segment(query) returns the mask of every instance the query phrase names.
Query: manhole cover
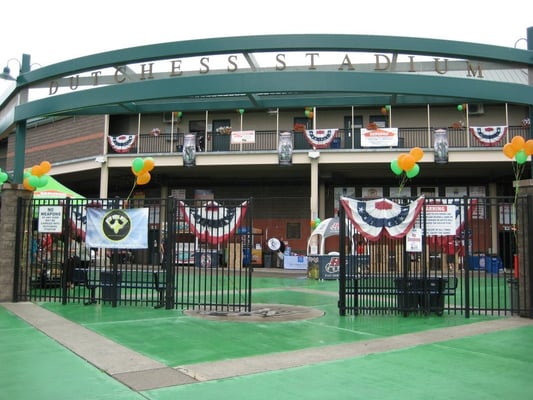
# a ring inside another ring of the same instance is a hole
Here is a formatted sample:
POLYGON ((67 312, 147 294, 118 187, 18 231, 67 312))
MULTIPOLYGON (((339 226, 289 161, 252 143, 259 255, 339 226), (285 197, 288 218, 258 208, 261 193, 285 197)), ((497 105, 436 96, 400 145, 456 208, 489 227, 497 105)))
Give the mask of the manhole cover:
POLYGON ((253 304, 251 311, 242 310, 230 311, 197 309, 193 310, 186 310, 185 315, 212 320, 228 321, 249 322, 275 322, 299 320, 318 318, 324 315, 323 311, 309 307, 279 304, 253 304))

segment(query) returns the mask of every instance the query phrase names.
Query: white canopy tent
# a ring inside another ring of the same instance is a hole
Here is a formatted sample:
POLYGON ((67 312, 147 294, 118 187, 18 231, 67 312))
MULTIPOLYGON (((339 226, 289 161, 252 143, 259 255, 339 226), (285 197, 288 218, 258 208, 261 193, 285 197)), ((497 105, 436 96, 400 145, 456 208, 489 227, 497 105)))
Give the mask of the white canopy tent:
MULTIPOLYGON (((338 217, 335 217, 326 219, 319 224, 313 231, 310 236, 308 240, 307 250, 307 254, 310 255, 325 254, 325 249, 326 239, 333 236, 339 236, 340 232, 340 221, 338 217)), ((351 243, 351 247, 352 251, 355 251, 354 239, 352 236, 350 239, 351 243)), ((351 224, 350 223, 347 219, 347 224, 351 224)))

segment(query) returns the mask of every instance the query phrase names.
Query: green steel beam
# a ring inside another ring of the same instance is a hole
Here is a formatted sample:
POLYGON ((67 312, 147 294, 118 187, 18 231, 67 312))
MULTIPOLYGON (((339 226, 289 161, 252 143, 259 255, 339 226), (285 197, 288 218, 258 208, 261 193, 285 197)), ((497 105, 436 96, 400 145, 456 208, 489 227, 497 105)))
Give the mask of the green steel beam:
POLYGON ((125 84, 120 84, 54 96, 19 105, 15 112, 15 120, 21 120, 43 115, 73 115, 98 110, 102 113, 111 113, 110 110, 118 111, 117 105, 125 105, 119 112, 128 113, 147 112, 143 109, 142 102, 150 102, 151 110, 159 104, 176 102, 182 104, 181 111, 190 111, 189 104, 197 106, 200 101, 203 109, 213 110, 224 109, 229 96, 237 94, 242 96, 230 108, 236 105, 242 108, 259 109, 280 106, 280 102, 294 107, 313 102, 313 106, 334 106, 357 105, 362 93, 382 99, 384 95, 389 98, 394 94, 401 96, 425 97, 428 101, 422 104, 433 103, 432 99, 460 99, 471 102, 504 102, 522 104, 533 104, 533 86, 487 81, 476 78, 455 78, 440 76, 416 75, 373 72, 355 72, 343 71, 303 71, 252 72, 181 77, 153 80, 148 80, 125 84), (278 99, 274 105, 265 94, 281 94, 282 100, 278 99), (248 97, 249 94, 254 94, 257 105, 253 104, 248 97))

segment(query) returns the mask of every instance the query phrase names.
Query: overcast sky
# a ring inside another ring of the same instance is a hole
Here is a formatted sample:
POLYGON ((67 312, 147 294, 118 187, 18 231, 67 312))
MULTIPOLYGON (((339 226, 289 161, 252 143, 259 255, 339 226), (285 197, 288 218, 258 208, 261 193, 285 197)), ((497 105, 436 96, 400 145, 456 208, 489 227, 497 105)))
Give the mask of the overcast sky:
MULTIPOLYGON (((366 0, 305 0, 301 1, 285 0, 256 1, 252 0, 135 0, 125 1, 103 0, 80 1, 48 0, 28 0, 5 3, 11 5, 11 11, 2 10, 0 28, 0 61, 2 69, 10 58, 21 59, 22 52, 30 54, 32 63, 47 65, 77 57, 134 46, 201 38, 249 35, 300 33, 363 34, 420 37, 465 41, 513 47, 526 48, 525 38, 528 26, 533 26, 533 6, 531 0, 508 0, 496 3, 485 0, 366 0)), ((19 66, 15 60, 8 63, 13 75, 19 66)))

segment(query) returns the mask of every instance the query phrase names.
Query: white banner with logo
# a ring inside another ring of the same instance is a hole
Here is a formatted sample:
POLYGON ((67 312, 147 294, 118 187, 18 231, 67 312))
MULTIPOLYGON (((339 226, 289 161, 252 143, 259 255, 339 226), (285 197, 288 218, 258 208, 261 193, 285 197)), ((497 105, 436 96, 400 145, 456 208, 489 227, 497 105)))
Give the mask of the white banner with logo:
POLYGON ((86 242, 87 247, 96 248, 123 249, 143 249, 148 248, 148 208, 132 209, 115 209, 107 210, 95 208, 87 208, 87 219, 86 242))
POLYGON ((398 146, 398 128, 380 128, 371 130, 362 128, 361 131, 361 147, 385 147, 398 146))

